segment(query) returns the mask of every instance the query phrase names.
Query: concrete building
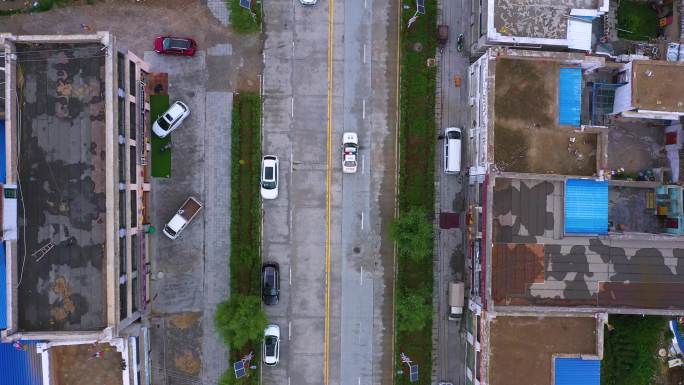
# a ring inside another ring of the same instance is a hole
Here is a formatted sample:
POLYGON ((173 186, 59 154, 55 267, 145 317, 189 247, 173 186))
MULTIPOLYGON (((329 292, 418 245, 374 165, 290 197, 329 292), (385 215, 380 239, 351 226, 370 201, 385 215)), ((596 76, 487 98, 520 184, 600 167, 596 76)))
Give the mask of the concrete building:
POLYGON ((43 383, 149 384, 149 372, 145 370, 149 350, 146 326, 141 320, 149 301, 148 236, 146 232, 150 196, 149 164, 149 105, 144 86, 149 69, 147 64, 132 52, 119 51, 115 37, 106 31, 84 35, 46 36, 0 35, 4 66, 4 197, 12 201, 3 207, 3 244, 5 257, 2 273, 5 283, 0 292, 6 314, 0 326, 3 341, 43 341, 36 346, 43 358, 43 383), (111 359, 110 365, 97 365, 101 370, 78 369, 78 359, 88 355, 105 360, 111 359))
POLYGON ((505 385, 519 383, 496 357, 512 362, 506 348, 517 342, 503 331, 521 322, 532 330, 553 329, 576 321, 590 335, 583 345, 577 338, 563 342, 562 335, 551 339, 559 345, 546 344, 543 375, 528 384, 552 384, 551 380, 569 363, 556 359, 559 353, 576 353, 580 360, 569 364, 588 368, 596 376, 603 350, 589 347, 601 345, 603 325, 609 313, 673 315, 684 314, 684 224, 679 160, 670 156, 668 146, 680 146, 672 151, 681 151, 681 124, 654 116, 630 117, 617 109, 620 87, 628 87, 638 108, 653 110, 655 105, 677 117, 678 86, 665 91, 654 90, 650 78, 658 75, 665 63, 631 60, 625 63, 579 53, 560 53, 498 48, 489 50, 470 67, 469 78, 471 125, 468 129, 470 204, 468 211, 467 274, 470 298, 466 318, 468 347, 467 374, 468 383, 505 385), (645 80, 625 81, 623 75, 626 67, 654 73, 645 80), (677 94, 671 99, 664 92, 677 94))
POLYGON ((477 57, 489 47, 498 45, 565 50, 591 51, 597 39, 603 32, 601 28, 602 18, 609 10, 609 0, 476 0, 471 0, 471 19, 471 51, 477 57))

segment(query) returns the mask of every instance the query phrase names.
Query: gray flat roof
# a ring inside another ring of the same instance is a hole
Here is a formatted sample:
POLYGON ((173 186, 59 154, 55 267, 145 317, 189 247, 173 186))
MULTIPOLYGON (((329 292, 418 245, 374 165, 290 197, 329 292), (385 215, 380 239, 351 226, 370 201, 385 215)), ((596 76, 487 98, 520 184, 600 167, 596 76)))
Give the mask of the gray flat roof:
POLYGON ((106 326, 105 283, 105 179, 104 168, 105 150, 104 53, 99 44, 21 44, 17 45, 17 84, 19 116, 18 133, 20 150, 19 175, 20 187, 18 261, 20 280, 18 296, 19 329, 29 331, 60 331, 97 330, 106 326), (51 242, 56 245, 40 260, 34 253, 51 242))
MULTIPOLYGON (((572 306, 592 306, 606 308, 622 307, 664 309, 684 309, 684 243, 681 238, 667 237, 657 239, 621 237, 564 236, 559 232, 563 213, 562 182, 526 179, 495 178, 492 219, 493 239, 492 257, 492 297, 496 305, 572 306)), ((622 204, 630 204, 628 199, 622 204)))

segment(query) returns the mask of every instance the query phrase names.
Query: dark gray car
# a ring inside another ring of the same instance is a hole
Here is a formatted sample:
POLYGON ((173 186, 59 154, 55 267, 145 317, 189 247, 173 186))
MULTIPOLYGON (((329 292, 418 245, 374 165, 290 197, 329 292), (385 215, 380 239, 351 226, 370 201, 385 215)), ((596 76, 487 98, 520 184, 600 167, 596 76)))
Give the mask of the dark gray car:
POLYGON ((266 263, 262 269, 262 296, 264 304, 269 305, 274 305, 278 303, 279 299, 279 266, 275 263, 266 263))

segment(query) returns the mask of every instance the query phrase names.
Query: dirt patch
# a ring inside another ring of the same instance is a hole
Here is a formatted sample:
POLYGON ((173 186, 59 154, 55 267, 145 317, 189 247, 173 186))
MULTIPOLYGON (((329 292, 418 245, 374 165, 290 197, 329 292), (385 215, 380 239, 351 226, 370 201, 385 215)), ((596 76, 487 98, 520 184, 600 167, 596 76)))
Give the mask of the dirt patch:
POLYGON ((186 350, 182 354, 178 355, 174 358, 174 364, 175 368, 185 373, 193 375, 198 375, 201 367, 201 363, 199 359, 195 357, 191 351, 186 350))
POLYGON ((99 384, 104 385, 117 385, 122 383, 122 369, 123 362, 121 354, 113 347, 107 344, 83 344, 79 345, 59 346, 51 348, 50 362, 51 378, 56 384, 83 385, 99 384))
POLYGON ((201 313, 182 313, 170 317, 169 321, 170 321, 171 325, 179 329, 187 329, 195 325, 202 315, 201 313))
POLYGON ((57 306, 51 307, 50 312, 51 315, 56 321, 61 322, 65 320, 75 310, 75 306, 71 298, 71 289, 64 277, 58 277, 52 287, 52 291, 61 298, 57 306))
POLYGON ((491 358, 489 373, 490 383, 494 385, 546 385, 551 383, 553 359, 553 354, 596 354, 596 320, 592 317, 579 317, 575 318, 567 317, 503 317, 499 316, 490 322, 491 358))
POLYGON ((596 170, 597 135, 592 133, 578 133, 572 127, 558 126, 558 81, 560 65, 557 61, 502 58, 496 61, 495 108, 495 146, 494 155, 497 168, 502 171, 542 173, 572 175, 594 175, 596 170))
MULTIPOLYGON (((18 34, 68 34, 93 33, 97 31, 109 31, 114 34, 118 48, 122 50, 129 50, 142 57, 145 51, 151 51, 154 37, 161 35, 189 36, 197 41, 200 50, 206 50, 212 47, 229 44, 233 53, 229 56, 207 56, 208 64, 230 69, 226 80, 231 90, 244 90, 259 91, 259 75, 262 69, 261 40, 257 34, 237 37, 229 27, 224 27, 210 12, 204 0, 100 0, 91 5, 84 4, 65 6, 58 6, 47 12, 14 15, 0 18, 3 32, 18 34), (225 59, 219 63, 214 59, 225 59)), ((225 84, 211 85, 220 86, 225 84)))

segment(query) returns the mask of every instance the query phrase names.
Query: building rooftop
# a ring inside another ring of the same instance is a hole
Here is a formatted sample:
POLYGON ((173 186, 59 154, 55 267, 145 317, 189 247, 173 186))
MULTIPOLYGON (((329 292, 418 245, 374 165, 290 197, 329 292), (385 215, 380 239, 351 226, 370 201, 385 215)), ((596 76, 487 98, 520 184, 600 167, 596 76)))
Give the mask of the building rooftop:
POLYGON ((497 358, 490 361, 488 373, 490 385, 551 385, 553 376, 553 355, 597 355, 597 338, 596 333, 598 322, 594 317, 545 317, 541 316, 529 317, 518 316, 514 317, 498 316, 489 322, 489 329, 490 355, 497 358))
MULTIPOLYGON (((494 161, 498 169, 502 171, 589 176, 596 173, 597 134, 590 132, 575 132, 574 127, 559 124, 559 88, 561 68, 568 68, 572 66, 561 59, 541 56, 534 57, 506 56, 490 61, 489 69, 495 73, 493 118, 494 120, 494 161)), ((576 94, 573 99, 582 97, 576 94)))
POLYGON ((17 69, 19 164, 20 199, 19 222, 20 231, 18 244, 19 272, 18 305, 19 329, 27 331, 78 330, 97 330, 106 326, 104 272, 105 244, 105 178, 104 174, 105 138, 104 65, 105 55, 100 44, 31 44, 17 43, 17 69), (43 257, 36 253, 45 246, 55 244, 43 257))
POLYGON ((82 344, 78 345, 56 346, 50 348, 50 370, 52 383, 58 384, 81 385, 120 385, 123 381, 123 362, 122 355, 113 347, 108 344, 82 344))
POLYGON ((568 18, 572 9, 598 9, 600 0, 565 0, 561 2, 554 0, 494 0, 494 24, 496 31, 504 35, 538 38, 559 39, 566 39, 568 18))
POLYGON ((634 61, 632 71, 632 103, 635 108, 646 110, 673 112, 684 112, 684 97, 680 87, 669 87, 663 86, 664 84, 679 85, 684 84, 684 63, 677 62, 657 61, 644 61, 634 61))
MULTIPOLYGON (((616 236, 564 236, 562 227, 564 181, 553 181, 525 179, 496 178, 493 192, 492 233, 492 299, 496 305, 531 306, 589 306, 601 308, 625 307, 630 308, 684 309, 684 245, 680 239, 664 237, 652 240, 646 235, 635 238, 616 236)), ((633 192, 616 189, 612 198, 612 205, 630 205, 633 192)), ((624 211, 611 207, 611 211, 624 211)))

